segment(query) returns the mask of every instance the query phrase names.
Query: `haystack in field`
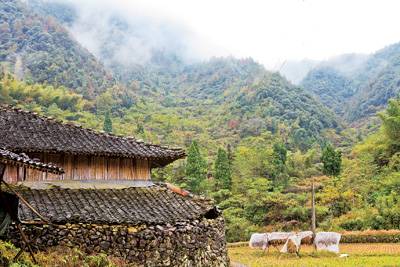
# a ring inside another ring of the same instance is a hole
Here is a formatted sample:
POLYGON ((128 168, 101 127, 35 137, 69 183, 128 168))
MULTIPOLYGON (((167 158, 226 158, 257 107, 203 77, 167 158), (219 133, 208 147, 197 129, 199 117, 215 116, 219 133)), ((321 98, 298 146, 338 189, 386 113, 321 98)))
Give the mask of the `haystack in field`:
POLYGON ((312 237, 312 233, 311 231, 307 231, 305 232, 300 232, 295 235, 289 237, 285 244, 281 250, 280 252, 283 253, 298 253, 303 240, 307 238, 311 239, 312 237))
POLYGON ((263 234, 255 233, 254 235, 253 233, 249 242, 249 245, 251 249, 259 249, 264 250, 267 248, 268 244, 268 234, 264 233, 263 234))
POLYGON ((316 235, 314 242, 317 248, 317 250, 325 250, 337 253, 339 253, 339 243, 342 235, 334 232, 318 232, 316 235))

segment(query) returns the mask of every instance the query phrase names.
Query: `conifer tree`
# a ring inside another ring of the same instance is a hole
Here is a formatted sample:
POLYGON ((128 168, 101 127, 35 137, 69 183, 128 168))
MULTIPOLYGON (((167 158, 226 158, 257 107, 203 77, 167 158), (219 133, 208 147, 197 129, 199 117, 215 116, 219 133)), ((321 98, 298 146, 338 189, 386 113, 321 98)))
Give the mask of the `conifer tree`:
POLYGON ((193 140, 188 152, 186 172, 186 176, 188 177, 188 181, 189 189, 192 193, 197 194, 204 193, 205 189, 206 178, 207 166, 206 160, 201 156, 199 149, 198 142, 197 140, 193 140))
POLYGON ((229 162, 227 153, 224 149, 220 147, 218 150, 214 165, 215 169, 214 178, 221 186, 221 189, 226 189, 231 190, 231 178, 229 162))
POLYGON ((105 118, 103 126, 103 130, 108 133, 112 132, 113 130, 112 122, 111 117, 110 110, 106 110, 108 111, 105 114, 105 118))
POLYGON ((281 180, 281 182, 285 182, 285 174, 287 155, 287 150, 284 144, 285 143, 274 142, 273 145, 273 156, 274 160, 275 170, 273 173, 271 173, 274 185, 274 186, 278 185, 278 180, 281 180))
POLYGON ((234 154, 232 150, 232 148, 230 144, 228 144, 227 147, 227 155, 230 169, 232 169, 234 158, 234 154))
POLYGON ((320 161, 324 164, 323 169, 323 173, 328 176, 336 176, 340 174, 341 164, 341 151, 335 151, 332 145, 328 144, 326 148, 324 149, 321 158, 320 156, 320 161))

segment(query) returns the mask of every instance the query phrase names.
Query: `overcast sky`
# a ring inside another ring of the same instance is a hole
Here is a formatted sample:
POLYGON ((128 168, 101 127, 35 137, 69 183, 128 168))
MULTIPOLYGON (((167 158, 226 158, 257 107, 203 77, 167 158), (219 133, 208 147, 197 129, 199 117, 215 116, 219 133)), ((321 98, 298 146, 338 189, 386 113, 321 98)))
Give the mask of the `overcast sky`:
POLYGON ((237 58, 251 57, 271 71, 280 71, 285 61, 286 75, 293 76, 291 80, 299 80, 312 65, 315 60, 322 60, 345 53, 372 53, 388 45, 399 42, 398 26, 400 26, 400 1, 395 0, 228 0, 88 0, 42 0, 46 1, 72 2, 79 11, 81 22, 71 29, 80 42, 95 54, 104 36, 115 35, 115 28, 110 27, 109 19, 116 14, 136 27, 133 35, 120 38, 123 43, 118 47, 116 57, 121 61, 132 60, 139 63, 148 59, 152 48, 166 47, 172 50, 181 50, 181 54, 199 59, 208 59, 212 56, 227 56, 232 55, 237 58), (302 66, 293 66, 293 60, 304 60, 302 66))
POLYGON ((400 42, 400 36, 396 27, 400 25, 400 2, 395 0, 273 0, 204 0, 200 1, 180 0, 146 0, 142 1, 122 0, 112 1, 126 12, 130 10, 140 10, 143 14, 158 20, 165 19, 184 24, 189 30, 194 32, 193 41, 204 56, 226 56, 231 54, 236 57, 251 57, 263 64, 269 69, 278 70, 285 60, 300 60, 305 58, 321 60, 344 53, 372 53, 390 44, 400 42))

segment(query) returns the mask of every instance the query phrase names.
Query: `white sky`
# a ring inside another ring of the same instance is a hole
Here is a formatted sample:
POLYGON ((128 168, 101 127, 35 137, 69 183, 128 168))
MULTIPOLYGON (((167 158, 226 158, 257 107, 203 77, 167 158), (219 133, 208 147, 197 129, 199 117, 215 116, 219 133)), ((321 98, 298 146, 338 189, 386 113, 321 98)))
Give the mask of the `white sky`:
POLYGON ((397 28, 400 24, 400 1, 392 0, 261 0, 203 0, 199 1, 185 0, 145 0, 141 1, 121 0, 112 2, 120 6, 127 12, 131 8, 158 19, 163 18, 184 24, 198 36, 194 41, 202 50, 205 56, 223 56, 232 55, 239 58, 244 57, 250 57, 263 64, 269 69, 279 68, 285 60, 300 60, 305 58, 323 60, 335 55, 346 53, 372 53, 390 44, 400 41, 397 28))
MULTIPOLYGON (((201 58, 207 59, 213 56, 225 56, 232 55, 237 58, 250 57, 262 64, 268 69, 274 71, 279 70, 285 60, 294 60, 311 59, 322 60, 345 53, 372 53, 386 46, 400 41, 400 35, 398 29, 400 25, 400 1, 396 0, 239 0, 99 0, 69 0, 81 7, 89 3, 89 10, 102 7, 115 10, 123 16, 132 18, 140 16, 162 24, 166 21, 179 25, 184 25, 191 34, 189 38, 189 47, 201 58)), ((151 29, 147 34, 152 35, 151 29)))

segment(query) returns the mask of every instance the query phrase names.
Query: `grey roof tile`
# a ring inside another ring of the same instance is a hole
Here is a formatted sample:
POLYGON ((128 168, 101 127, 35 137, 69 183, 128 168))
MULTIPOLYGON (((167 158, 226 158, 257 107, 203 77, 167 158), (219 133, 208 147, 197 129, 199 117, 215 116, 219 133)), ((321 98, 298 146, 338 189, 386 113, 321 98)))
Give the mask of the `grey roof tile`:
POLYGON ((163 166, 169 164, 175 160, 186 156, 185 152, 182 148, 176 147, 171 148, 137 140, 95 131, 94 130, 75 126, 71 123, 61 123, 57 120, 55 120, 29 112, 23 112, 18 108, 7 108, 0 109, 0 145, 14 151, 49 152, 49 151, 61 153, 113 155, 119 156, 148 158, 158 162, 158 165, 163 166))
MULTIPOLYGON (((62 189, 58 188, 46 189, 33 189, 22 186, 14 186, 14 188, 32 207, 51 222, 56 224, 86 222, 115 224, 124 223, 137 225, 142 224, 149 224, 151 225, 172 223, 188 221, 200 218, 215 207, 212 201, 206 201, 187 196, 183 196, 168 189, 162 184, 156 184, 156 185, 144 187, 132 187, 121 189, 62 189)), ((21 221, 30 222, 39 220, 38 216, 31 211, 27 206, 21 203, 19 210, 19 216, 21 221)))
POLYGON ((58 174, 64 173, 64 169, 60 168, 53 164, 46 164, 36 161, 35 161, 24 154, 20 154, 14 153, 5 149, 0 148, 0 163, 8 164, 26 167, 27 168, 37 169, 41 171, 50 172, 58 174))

